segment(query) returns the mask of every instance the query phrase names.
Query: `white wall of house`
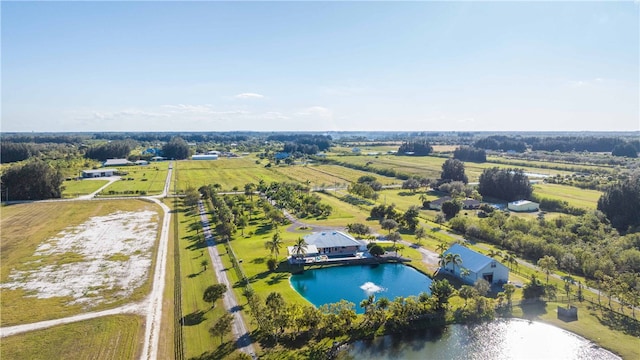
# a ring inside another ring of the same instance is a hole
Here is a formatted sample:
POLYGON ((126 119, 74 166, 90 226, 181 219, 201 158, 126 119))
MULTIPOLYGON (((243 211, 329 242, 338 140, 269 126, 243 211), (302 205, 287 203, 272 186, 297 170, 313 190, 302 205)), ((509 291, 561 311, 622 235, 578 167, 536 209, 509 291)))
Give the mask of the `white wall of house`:
POLYGON ((508 209, 513 211, 522 212, 533 211, 537 211, 539 208, 539 204, 534 202, 519 200, 521 201, 517 201, 508 203, 508 209))

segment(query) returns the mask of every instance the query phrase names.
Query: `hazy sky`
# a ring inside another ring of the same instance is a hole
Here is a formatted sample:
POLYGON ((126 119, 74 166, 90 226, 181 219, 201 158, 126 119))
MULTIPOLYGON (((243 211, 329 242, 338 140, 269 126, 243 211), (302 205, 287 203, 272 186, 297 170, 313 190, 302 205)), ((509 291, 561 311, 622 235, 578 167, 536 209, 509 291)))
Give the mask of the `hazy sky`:
POLYGON ((639 2, 348 2, 1 2, 2 115, 1 131, 91 131, 368 130, 640 130, 639 2))

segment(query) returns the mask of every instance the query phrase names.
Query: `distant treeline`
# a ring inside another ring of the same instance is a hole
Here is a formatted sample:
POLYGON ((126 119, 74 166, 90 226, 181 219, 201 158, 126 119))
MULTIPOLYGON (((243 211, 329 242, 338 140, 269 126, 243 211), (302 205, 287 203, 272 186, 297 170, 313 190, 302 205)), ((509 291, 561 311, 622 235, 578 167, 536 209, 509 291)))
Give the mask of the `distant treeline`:
POLYGON ((285 143, 284 151, 292 153, 299 152, 307 154, 314 154, 320 151, 326 151, 332 146, 332 140, 331 136, 325 135, 294 134, 275 134, 267 137, 266 141, 277 141, 285 143))
POLYGON ((524 152, 528 147, 535 151, 584 152, 582 151, 595 152, 614 152, 614 155, 619 156, 637 157, 637 152, 640 152, 640 140, 636 139, 628 141, 619 137, 599 137, 591 136, 579 137, 575 136, 551 137, 515 137, 499 135, 494 135, 478 140, 474 144, 475 147, 490 150, 524 152))
POLYGON ((136 144, 130 140, 117 140, 87 148, 85 154, 86 158, 94 159, 100 161, 106 161, 107 159, 118 158, 126 158, 129 154, 136 144))

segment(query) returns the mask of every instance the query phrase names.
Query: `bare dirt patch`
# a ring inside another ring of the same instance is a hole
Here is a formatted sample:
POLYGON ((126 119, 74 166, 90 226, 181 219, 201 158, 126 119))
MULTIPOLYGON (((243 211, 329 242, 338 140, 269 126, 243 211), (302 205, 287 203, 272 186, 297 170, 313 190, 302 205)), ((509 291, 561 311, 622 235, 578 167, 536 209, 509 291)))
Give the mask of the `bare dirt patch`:
POLYGON ((39 245, 29 260, 10 272, 8 281, 0 285, 3 289, 24 289, 29 296, 44 299, 54 297, 68 297, 72 299, 69 304, 80 304, 89 307, 102 303, 108 303, 130 296, 134 290, 143 284, 147 278, 152 262, 153 247, 158 233, 158 214, 153 211, 119 211, 103 216, 93 216, 83 223, 66 229, 39 245))

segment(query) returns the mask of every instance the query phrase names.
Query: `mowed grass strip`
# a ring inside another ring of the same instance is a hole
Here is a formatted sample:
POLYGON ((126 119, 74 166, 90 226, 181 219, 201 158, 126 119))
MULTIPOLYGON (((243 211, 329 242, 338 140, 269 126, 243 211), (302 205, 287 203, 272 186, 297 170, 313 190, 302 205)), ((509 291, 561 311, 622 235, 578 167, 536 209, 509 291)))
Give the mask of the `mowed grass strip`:
POLYGON ((203 295, 206 288, 219 282, 216 278, 206 245, 202 242, 203 236, 202 231, 197 230, 200 218, 196 211, 179 208, 175 214, 178 216, 180 249, 180 264, 182 295, 182 311, 183 317, 182 321, 184 341, 185 357, 190 358, 215 350, 220 344, 220 338, 210 336, 209 330, 215 322, 225 311, 221 299, 216 303, 214 308, 203 300, 203 295), (206 268, 201 264, 204 259, 207 263, 206 268))
POLYGON ((102 186, 108 183, 108 180, 95 180, 69 180, 65 181, 62 185, 64 188, 62 195, 64 198, 75 197, 82 195, 90 194, 98 190, 102 186))
POLYGON ((254 162, 259 159, 248 157, 243 157, 239 158, 220 158, 217 160, 186 160, 176 162, 178 191, 183 191, 190 187, 197 189, 202 186, 207 185, 220 184, 222 191, 230 191, 235 187, 243 191, 245 184, 250 183, 258 184, 262 180, 268 184, 272 182, 291 181, 288 177, 270 168, 265 167, 266 161, 262 161, 259 165, 254 162))
POLYGON ((582 189, 571 186, 556 184, 546 184, 538 183, 533 186, 534 194, 542 198, 546 198, 567 201, 569 205, 586 209, 596 209, 598 200, 602 196, 602 192, 596 190, 582 189))
POLYGON ((3 359, 9 360, 14 359, 50 360, 55 359, 99 359, 103 360, 112 359, 116 360, 137 358, 141 349, 142 339, 144 332, 144 318, 136 315, 115 315, 62 325, 3 338, 0 349, 3 359))
MULTIPOLYGON (((2 229, 0 236, 0 282, 7 282, 13 269, 27 270, 28 262, 35 260, 34 253, 37 247, 46 240, 55 237, 63 230, 83 223, 93 216, 103 216, 118 211, 160 211, 156 204, 140 200, 112 201, 87 201, 19 204, 2 207, 0 214, 0 225, 2 229)), ((80 305, 69 305, 71 298, 67 297, 37 298, 21 289, 13 290, 1 288, 0 325, 5 326, 64 317, 87 311, 80 305)), ((127 299, 123 299, 107 304, 100 304, 90 309, 94 311, 117 306, 127 302, 142 299, 149 291, 151 274, 141 286, 127 299)), ((77 262, 82 260, 78 254, 67 253, 44 257, 40 257, 41 261, 37 266, 45 266, 59 260, 66 262, 77 262)), ((154 268, 156 250, 154 246, 151 269, 154 268)))

